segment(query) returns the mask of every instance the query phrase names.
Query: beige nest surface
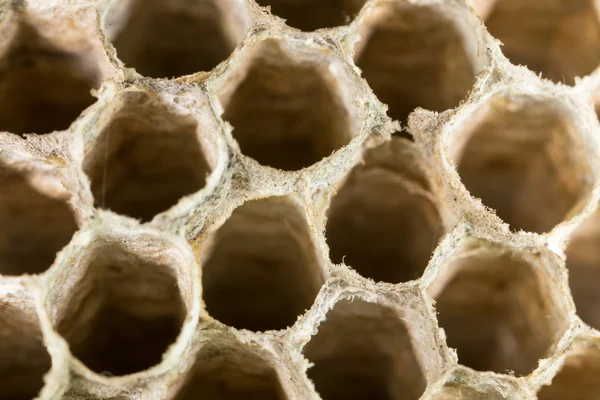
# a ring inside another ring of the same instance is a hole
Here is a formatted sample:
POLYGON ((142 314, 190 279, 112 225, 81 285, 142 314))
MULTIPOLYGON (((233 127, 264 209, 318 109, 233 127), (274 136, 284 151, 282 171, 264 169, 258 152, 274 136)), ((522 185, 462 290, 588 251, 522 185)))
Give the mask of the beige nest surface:
POLYGON ((486 400, 491 399, 600 400, 600 197, 600 127, 595 110, 600 94, 600 6, 599 0, 0 0, 0 400, 486 400))

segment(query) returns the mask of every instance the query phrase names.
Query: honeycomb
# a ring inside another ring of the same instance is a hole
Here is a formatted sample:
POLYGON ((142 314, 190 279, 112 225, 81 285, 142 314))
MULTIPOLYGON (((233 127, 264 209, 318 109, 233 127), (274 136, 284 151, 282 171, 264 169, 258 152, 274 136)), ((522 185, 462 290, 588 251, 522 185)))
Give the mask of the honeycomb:
POLYGON ((391 400, 518 399, 565 400, 600 399, 600 250, 600 127, 596 113, 600 95, 600 5, 587 0, 0 0, 0 375, 0 400, 204 400, 373 399, 391 400))

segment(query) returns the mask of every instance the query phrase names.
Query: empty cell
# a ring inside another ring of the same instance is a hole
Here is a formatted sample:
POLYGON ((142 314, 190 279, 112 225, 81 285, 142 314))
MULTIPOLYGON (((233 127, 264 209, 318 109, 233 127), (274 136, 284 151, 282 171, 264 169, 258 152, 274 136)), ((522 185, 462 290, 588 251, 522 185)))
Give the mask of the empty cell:
POLYGON ((18 134, 31 133, 43 134, 67 129, 80 114, 96 100, 91 94, 91 90, 100 87, 100 75, 92 56, 74 53, 60 49, 44 38, 30 25, 22 23, 12 42, 0 59, 0 130, 7 131, 18 134))
POLYGON ((271 197, 265 199, 250 201, 235 209, 229 218, 212 236, 206 246, 203 264, 203 295, 209 314, 223 323, 237 328, 258 331, 283 329, 291 326, 304 311, 310 308, 324 280, 318 258, 303 211, 294 201, 287 197, 271 197))
POLYGON ((315 364, 307 372, 322 400, 346 399, 359 400, 414 400, 419 399, 427 384, 417 356, 413 348, 413 341, 400 313, 384 306, 356 299, 352 301, 344 300, 340 302, 327 314, 327 318, 319 327, 317 333, 304 348, 304 354, 308 360, 315 364))
POLYGON ((597 284, 600 280, 600 212, 596 212, 581 226, 575 232, 572 237, 566 250, 566 265, 569 272, 569 282, 572 295, 577 309, 577 313, 584 322, 596 329, 600 329, 600 294, 597 284))
POLYGON ((550 384, 541 388, 537 395, 538 400, 590 400, 600 398, 600 382, 598 379, 600 372, 600 349, 597 342, 575 344, 575 347, 566 358, 561 368, 550 384))
POLYGON ((0 301, 0 398, 10 400, 30 400, 36 397, 44 385, 44 375, 51 369, 51 359, 44 344, 40 325, 34 310, 34 305, 23 302, 17 305, 4 301, 0 301))
POLYGON ((198 399, 209 400, 283 400, 287 399, 278 375, 274 368, 264 359, 259 355, 244 348, 230 343, 207 343, 200 351, 194 365, 180 388, 171 400, 194 400, 198 399))
MULTIPOLYGON (((89 254, 82 258, 83 265, 78 266, 84 271, 74 286, 65 296, 65 302, 56 313, 56 329, 67 341, 73 355, 94 372, 107 376, 120 376, 142 371, 161 362, 163 354, 171 344, 175 342, 187 312, 178 283, 174 266, 143 258, 129 252, 116 243, 107 243, 88 248, 89 254)), ((148 242, 148 248, 156 245, 148 242)))
POLYGON ((261 164, 288 171, 301 169, 319 161, 345 145, 350 141, 353 135, 349 114, 334 89, 337 84, 334 77, 329 72, 326 64, 320 66, 307 63, 298 63, 291 59, 280 49, 275 41, 267 41, 257 53, 248 70, 244 80, 239 84, 225 108, 224 118, 234 126, 233 135, 245 155, 253 158, 261 164))
POLYGON ((591 179, 581 140, 573 126, 554 106, 527 96, 495 96, 460 130, 453 139, 454 144, 459 143, 463 146, 452 153, 462 181, 473 197, 479 198, 515 231, 521 230, 539 233, 547 232, 566 218, 576 204, 589 193, 591 179))
POLYGON ((5 275, 38 274, 43 272, 52 265, 57 254, 69 241, 78 228, 73 211, 68 203, 70 196, 65 190, 53 185, 58 178, 47 176, 36 177, 34 172, 30 173, 15 170, 8 166, 0 163, 0 274, 5 275), (46 178, 48 184, 41 184, 46 178))
POLYGON ((354 60, 370 86, 381 101, 389 106, 388 116, 405 124, 408 116, 417 106, 434 111, 443 111, 457 106, 474 84, 477 71, 474 70, 472 55, 467 52, 467 48, 472 47, 465 36, 470 34, 461 31, 460 27, 464 22, 452 19, 453 13, 446 11, 438 5, 416 5, 404 0, 383 2, 364 20, 363 37, 358 43, 354 60))
POLYGON ((485 23, 490 33, 502 41, 504 54, 515 64, 524 65, 548 79, 573 85, 575 77, 590 74, 600 63, 600 27, 596 3, 591 0, 574 0, 570 1, 552 0, 534 0, 530 1, 512 0, 496 0, 492 6, 485 23))
POLYGON ((117 111, 92 144, 84 162, 84 169, 91 181, 91 188, 97 207, 103 208, 144 221, 150 221, 157 214, 167 210, 178 202, 180 198, 204 188, 206 177, 212 171, 204 154, 199 135, 203 134, 193 117, 173 115, 166 107, 159 104, 142 103, 138 104, 132 102, 117 111))
POLYGON ((129 67, 135 68, 141 75, 157 78, 171 78, 203 71, 209 71, 227 58, 236 46, 236 32, 233 26, 239 14, 243 12, 242 7, 232 6, 229 10, 233 18, 227 18, 225 7, 227 2, 215 0, 130 0, 128 7, 123 7, 122 2, 115 3, 104 23, 104 28, 117 51, 118 57, 129 67))
POLYGON ((519 254, 489 245, 474 244, 470 247, 463 247, 457 256, 447 262, 443 267, 442 274, 430 289, 430 293, 435 298, 439 324, 446 332, 448 346, 457 349, 459 363, 479 371, 490 371, 501 373, 512 371, 518 376, 527 375, 537 367, 538 360, 545 357, 550 353, 568 325, 565 311, 551 293, 549 277, 542 272, 540 266, 532 265, 533 261, 527 260, 519 254))
POLYGON ((263 0, 257 0, 257 3, 262 6, 269 6, 273 14, 285 19, 288 25, 305 31, 312 31, 323 28, 327 28, 345 25, 350 23, 360 11, 366 0, 263 0))
POLYGON ((384 282, 397 283, 419 278, 427 265, 432 252, 444 230, 426 175, 419 168, 420 159, 409 140, 395 138, 389 142, 368 151, 360 164, 353 169, 331 202, 327 215, 326 236, 331 259, 335 263, 344 263, 365 277, 384 282))

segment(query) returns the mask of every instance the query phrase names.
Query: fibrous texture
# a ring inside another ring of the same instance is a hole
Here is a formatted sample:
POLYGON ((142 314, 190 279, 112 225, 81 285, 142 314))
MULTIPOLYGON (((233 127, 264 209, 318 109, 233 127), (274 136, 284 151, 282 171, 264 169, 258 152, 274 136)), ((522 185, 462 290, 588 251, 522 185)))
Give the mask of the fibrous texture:
POLYGON ((600 125, 595 112, 600 96, 600 11, 594 1, 438 0, 0 0, 0 398, 14 400, 522 400, 586 400, 600 398, 600 294, 600 252, 600 125))

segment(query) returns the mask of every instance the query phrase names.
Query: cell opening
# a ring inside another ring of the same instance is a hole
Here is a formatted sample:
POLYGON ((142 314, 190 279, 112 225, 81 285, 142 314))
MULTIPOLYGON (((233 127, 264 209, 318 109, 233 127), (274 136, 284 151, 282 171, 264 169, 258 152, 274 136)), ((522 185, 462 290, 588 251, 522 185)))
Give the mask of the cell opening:
POLYGON ((72 354, 94 372, 107 376, 120 376, 143 371, 161 362, 163 355, 171 344, 175 342, 187 313, 187 306, 184 302, 177 280, 175 266, 143 258, 129 252, 115 243, 108 243, 91 249, 91 253, 83 259, 82 274, 67 296, 66 305, 56 313, 55 324, 58 333, 62 335, 69 344, 72 354))
POLYGON ((22 23, 5 53, 0 58, 0 130, 19 134, 32 133, 43 134, 68 129, 72 122, 89 106, 96 102, 90 90, 98 88, 101 82, 100 73, 91 55, 79 54, 60 49, 43 37, 29 24, 22 23))
POLYGON ((70 241, 72 236, 78 229, 74 213, 68 203, 70 195, 65 191, 53 185, 57 178, 49 176, 37 176, 13 169, 0 163, 0 226, 4 227, 0 231, 0 274, 5 275, 37 274, 43 272, 52 265, 57 253, 70 241))
POLYGON ((177 203, 179 199, 203 188, 207 177, 212 169, 209 165, 198 136, 200 127, 191 116, 182 116, 171 114, 169 110, 158 104, 136 104, 132 103, 125 106, 114 115, 95 140, 84 162, 84 169, 91 181, 91 188, 97 207, 110 209, 117 213, 140 219, 145 222, 152 220, 155 215, 168 209, 177 203))
POLYGON ((287 25, 306 31, 312 31, 323 28, 328 28, 340 26, 348 24, 356 17, 367 0, 303 0, 299 1, 295 0, 257 0, 257 3, 262 6, 270 6, 272 13, 286 20, 287 25))
POLYGON ((496 0, 485 23, 491 35, 502 41, 504 54, 515 64, 521 64, 551 80, 573 85, 575 77, 589 75, 600 63, 600 27, 595 2, 588 0, 576 0, 567 2, 534 0, 525 2, 518 0, 496 0))
POLYGON ((367 152, 363 162, 352 170, 341 188, 333 198, 327 214, 326 236, 332 262, 344 263, 365 277, 391 283, 406 282, 420 277, 428 263, 431 254, 444 230, 425 173, 419 169, 420 159, 412 145, 406 139, 394 138, 389 142, 367 152))
POLYGON ((357 43, 355 62, 378 98, 389 106, 388 113, 390 117, 403 123, 407 122, 408 116, 415 108, 420 107, 434 111, 443 111, 456 107, 467 94, 475 82, 474 57, 466 51, 472 46, 469 38, 460 30, 461 23, 450 18, 448 13, 438 6, 414 5, 406 1, 382 2, 364 23, 363 39, 357 43))
POLYGON ((495 247, 484 248, 475 246, 471 248, 463 248, 459 255, 445 264, 443 273, 429 290, 436 301, 439 325, 446 333, 448 346, 457 349, 459 363, 476 370, 503 373, 513 370, 516 376, 525 376, 537 368, 538 360, 547 356, 568 326, 565 310, 551 292, 549 277, 543 274, 540 269, 518 254, 495 247))
POLYGON ((207 343, 201 350, 193 367, 187 378, 172 400, 193 400, 197 399, 218 400, 224 399, 231 400, 283 400, 287 398, 276 370, 261 356, 239 346, 233 346, 229 343, 207 343))
POLYGON ((132 0, 125 10, 121 3, 115 3, 113 14, 104 24, 108 35, 117 51, 118 57, 129 67, 134 67, 141 75, 157 78, 171 78, 203 71, 209 71, 228 58, 237 44, 236 35, 231 25, 243 10, 235 7, 223 11, 224 3, 214 0, 132 0), (227 17, 229 12, 232 18, 227 17))
POLYGON ((596 343, 590 343, 586 346, 580 346, 574 353, 567 356, 561 368, 550 384, 541 388, 537 395, 538 400, 586 400, 600 398, 600 383, 597 378, 600 373, 600 350, 596 343))
POLYGON ((539 233, 547 232, 565 219, 576 205, 590 190, 589 183, 592 179, 585 158, 583 145, 575 129, 560 112, 548 104, 526 96, 503 97, 499 95, 480 111, 481 115, 471 119, 459 134, 464 136, 453 141, 462 144, 462 148, 452 153, 462 181, 473 197, 479 198, 515 231, 521 230, 539 233))
POLYGON ((298 170, 314 164, 349 143, 354 133, 348 112, 341 100, 334 91, 337 84, 325 65, 321 67, 291 60, 274 41, 268 41, 252 62, 243 81, 239 84, 225 108, 224 118, 234 126, 233 135, 245 155, 253 158, 261 164, 288 171, 298 170))
POLYGON ((598 211, 581 226, 577 229, 571 238, 566 250, 566 265, 569 272, 569 282, 571 291, 579 317, 587 324, 596 329, 600 329, 600 295, 596 283, 600 277, 600 252, 597 247, 600 243, 600 211, 598 211))
POLYGON ((310 308, 324 280, 322 271, 305 216, 295 202, 286 197, 271 197, 264 199, 249 201, 234 210, 231 216, 212 236, 205 252, 203 267, 203 295, 209 314, 220 321, 235 328, 256 331, 284 329, 294 324, 298 316, 310 308))
POLYGON ((33 305, 21 303, 17 305, 5 302, 0 302, 0 355, 0 398, 14 400, 30 400, 36 397, 44 385, 44 375, 50 370, 52 362, 43 340, 41 329, 35 313, 33 305))
POLYGON ((304 356, 315 365, 307 370, 308 376, 313 382, 317 391, 323 400, 338 399, 364 399, 417 400, 424 391, 427 384, 409 332, 399 313, 394 310, 384 306, 355 299, 352 301, 342 300, 328 314, 326 319, 319 327, 317 333, 304 348, 304 356))

